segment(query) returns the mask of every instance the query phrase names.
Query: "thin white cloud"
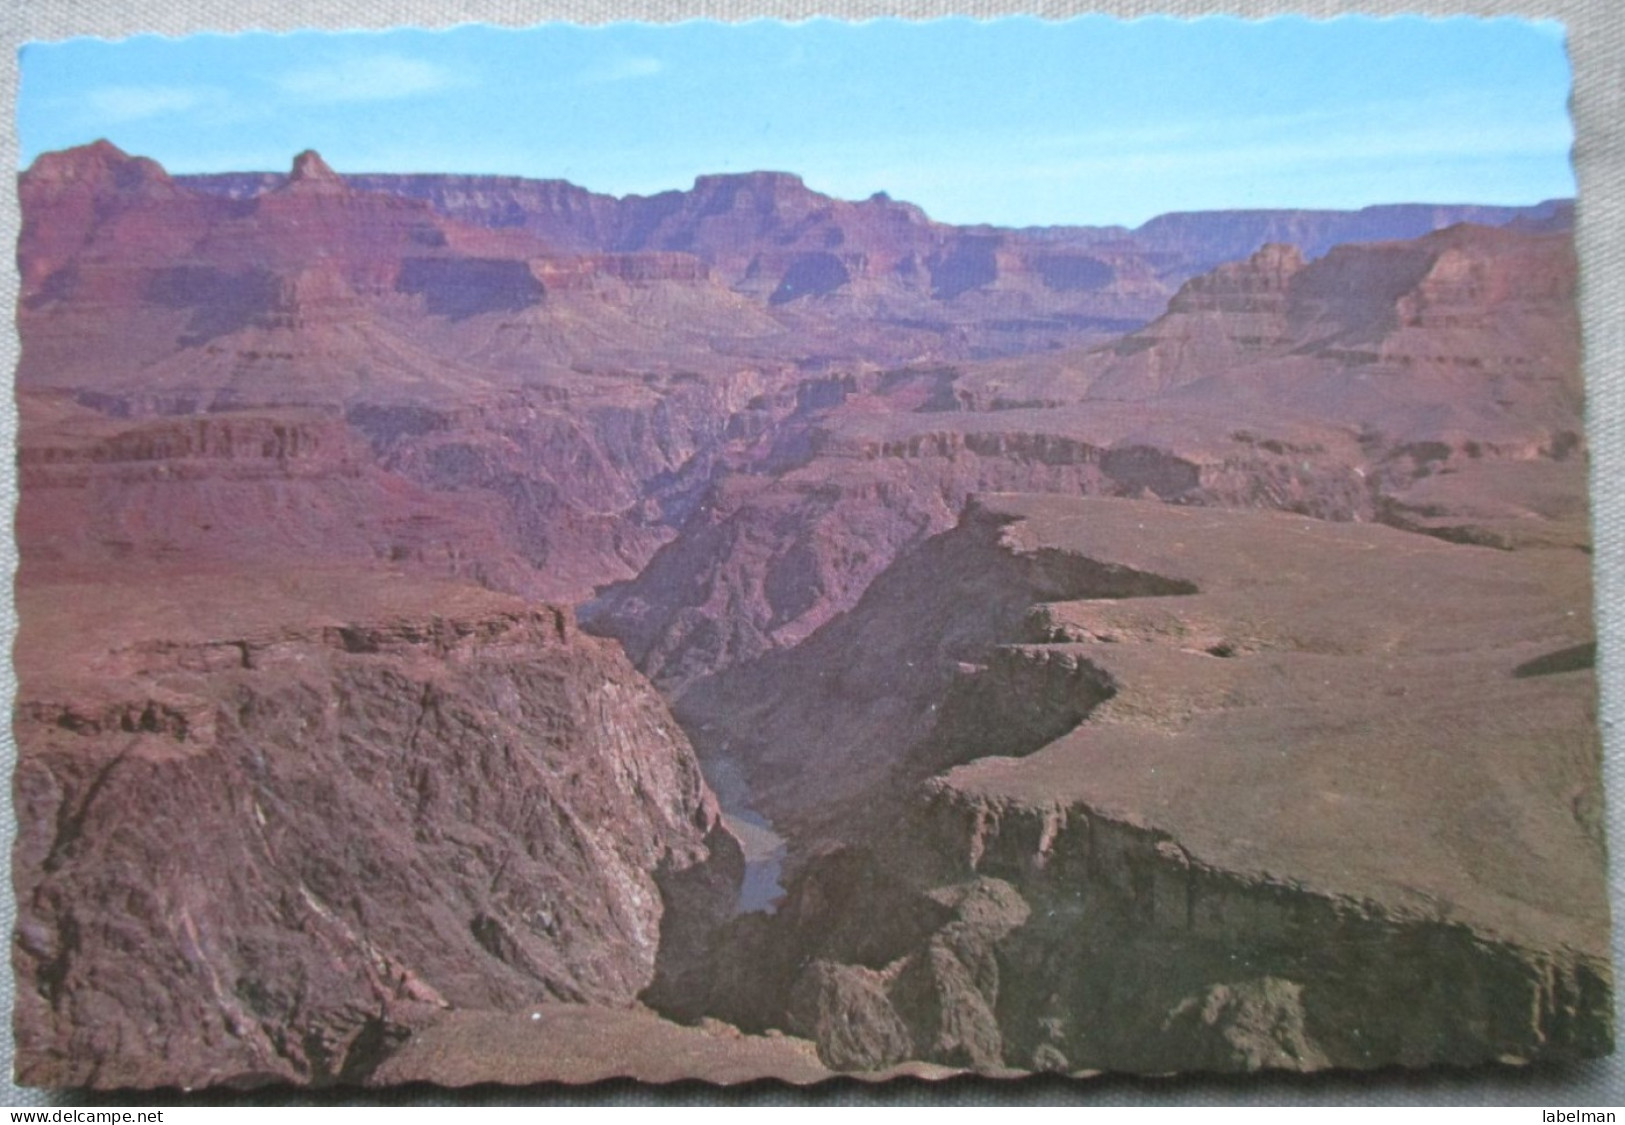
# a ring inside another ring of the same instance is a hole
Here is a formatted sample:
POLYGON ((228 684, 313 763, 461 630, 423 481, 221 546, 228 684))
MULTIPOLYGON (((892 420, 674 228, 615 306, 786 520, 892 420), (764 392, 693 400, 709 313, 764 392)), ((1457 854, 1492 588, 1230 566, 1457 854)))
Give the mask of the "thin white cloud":
POLYGON ((646 56, 614 58, 601 66, 585 71, 579 80, 584 84, 597 84, 619 82, 651 77, 662 72, 665 68, 662 59, 646 56))
POLYGON ((195 109, 224 95, 214 88, 147 85, 121 85, 91 88, 84 96, 89 110, 97 119, 110 122, 124 122, 195 109))
POLYGON ((286 94, 305 102, 326 103, 398 100, 433 92, 461 84, 453 72, 427 61, 395 55, 378 55, 320 67, 313 67, 286 72, 276 78, 276 84, 286 94))

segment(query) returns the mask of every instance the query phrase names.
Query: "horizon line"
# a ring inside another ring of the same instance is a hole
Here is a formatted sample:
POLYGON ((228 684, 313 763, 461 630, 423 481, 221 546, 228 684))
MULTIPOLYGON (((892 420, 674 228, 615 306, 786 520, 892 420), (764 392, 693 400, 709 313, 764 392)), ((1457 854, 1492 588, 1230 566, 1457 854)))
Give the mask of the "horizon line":
POLYGON ((561 176, 530 176, 512 173, 444 170, 387 171, 383 170, 343 171, 333 168, 314 146, 301 149, 288 159, 286 169, 240 168, 177 172, 156 157, 130 152, 104 136, 82 143, 37 153, 32 161, 16 173, 19 179, 29 174, 43 158, 107 147, 128 159, 151 161, 173 180, 202 179, 211 177, 260 176, 287 179, 300 156, 313 154, 341 178, 384 177, 459 177, 525 183, 560 184, 618 202, 694 192, 703 180, 731 180, 770 176, 791 178, 808 192, 841 202, 858 203, 881 200, 916 209, 932 223, 962 228, 987 228, 1016 231, 1063 228, 1139 230, 1153 222, 1173 216, 1222 214, 1257 215, 1321 213, 1352 215, 1385 208, 1487 208, 1515 210, 1578 204, 1578 195, 1547 196, 1521 203, 1489 202, 1478 200, 1401 199, 1373 202, 1354 207, 1299 206, 1292 205, 1176 208, 1155 213, 1138 223, 1112 222, 1060 222, 1013 225, 989 221, 953 222, 933 218, 924 206, 881 189, 862 199, 839 195, 808 185, 805 174, 787 169, 760 168, 736 172, 696 173, 689 187, 671 187, 648 193, 632 192, 621 194, 600 190, 561 176))

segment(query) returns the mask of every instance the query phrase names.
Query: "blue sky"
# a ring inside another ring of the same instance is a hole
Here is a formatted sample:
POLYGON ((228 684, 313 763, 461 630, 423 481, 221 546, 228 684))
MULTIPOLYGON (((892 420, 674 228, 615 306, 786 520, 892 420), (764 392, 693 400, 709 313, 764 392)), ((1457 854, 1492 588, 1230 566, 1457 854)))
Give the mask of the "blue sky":
POLYGON ((1527 203, 1574 193, 1567 108, 1570 78, 1559 24, 1502 19, 1138 20, 1087 17, 1056 23, 1033 19, 650 25, 544 26, 519 31, 472 25, 443 31, 211 35, 33 43, 23 48, 19 124, 22 158, 104 137, 175 172, 285 169, 296 152, 313 146, 339 171, 454 171, 562 178, 617 195, 688 187, 698 174, 767 168, 800 173, 813 188, 850 199, 884 190, 950 223, 1138 223, 1162 211, 1246 207, 1353 207, 1385 202, 1527 203))

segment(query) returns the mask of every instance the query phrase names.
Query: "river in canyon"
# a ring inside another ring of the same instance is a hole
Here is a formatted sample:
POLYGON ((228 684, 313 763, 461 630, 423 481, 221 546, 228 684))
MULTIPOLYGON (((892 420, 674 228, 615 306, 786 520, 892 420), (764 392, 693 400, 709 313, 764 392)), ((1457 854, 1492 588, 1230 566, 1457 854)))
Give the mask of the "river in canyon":
POLYGON ((701 763, 706 780, 718 797, 727 826, 741 842, 746 862, 745 874, 736 909, 737 913, 772 912, 784 890, 780 880, 787 842, 774 830, 770 821, 752 806, 749 787, 737 765, 726 758, 713 758, 701 763))

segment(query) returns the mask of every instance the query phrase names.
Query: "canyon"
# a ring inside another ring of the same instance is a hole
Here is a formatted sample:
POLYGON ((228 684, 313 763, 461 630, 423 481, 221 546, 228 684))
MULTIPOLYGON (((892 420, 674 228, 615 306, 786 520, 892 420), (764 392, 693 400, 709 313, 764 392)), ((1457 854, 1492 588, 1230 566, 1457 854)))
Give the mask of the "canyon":
POLYGON ((1569 860, 1603 854, 1595 744, 1584 732, 1594 685, 1551 659, 1584 647, 1589 626, 1563 608, 1584 601, 1588 565, 1576 551, 1471 548, 1368 524, 1098 498, 991 494, 972 502, 959 524, 877 578, 853 611, 695 709, 761 771, 758 797, 804 849, 782 908, 731 923, 696 1007, 749 1029, 788 1011, 788 1031, 813 1039, 832 1066, 871 1068, 915 1057, 972 1068, 1170 1070, 1380 1065, 1582 1055, 1607 1048, 1607 912, 1601 886, 1569 860))
POLYGON ((701 177, 690 190, 616 199, 562 182, 459 175, 340 175, 308 151, 287 172, 183 176, 103 142, 41 157, 21 178, 19 413, 16 1032, 19 1081, 61 1088, 589 1081, 606 1078, 817 1081, 831 1074, 1234 1071, 1571 1060, 1613 1049, 1592 631, 1586 450, 1570 203, 1176 214, 1137 227, 955 228, 888 196, 838 201, 779 171, 701 177))

